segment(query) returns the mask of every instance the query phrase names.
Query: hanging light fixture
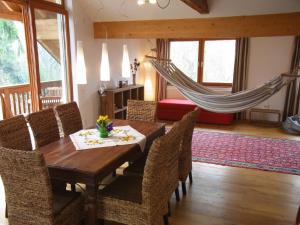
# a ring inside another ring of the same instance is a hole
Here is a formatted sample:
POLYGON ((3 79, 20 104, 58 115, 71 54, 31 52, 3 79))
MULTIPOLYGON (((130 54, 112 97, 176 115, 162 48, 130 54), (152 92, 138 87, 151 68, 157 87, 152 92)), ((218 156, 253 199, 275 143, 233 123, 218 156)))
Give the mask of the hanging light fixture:
POLYGON ((159 0, 137 0, 137 4, 140 5, 145 5, 146 3, 153 4, 153 5, 156 4, 159 8, 164 9, 166 9, 170 4, 171 0, 168 0, 166 4, 164 5, 160 5, 162 4, 157 1, 159 0))
POLYGON ((102 46, 102 53, 100 69, 100 80, 103 81, 110 81, 110 69, 108 53, 107 47, 107 43, 103 43, 102 46))
POLYGON ((84 55, 83 46, 83 42, 81 41, 77 41, 77 51, 76 68, 76 80, 77 84, 87 84, 86 71, 85 59, 84 55))
POLYGON ((144 5, 146 3, 155 4, 158 2, 155 0, 138 0, 137 3, 139 5, 144 5))
POLYGON ((123 47, 123 52, 122 69, 122 77, 125 78, 130 78, 131 73, 130 70, 130 63, 128 49, 126 44, 124 44, 123 47))

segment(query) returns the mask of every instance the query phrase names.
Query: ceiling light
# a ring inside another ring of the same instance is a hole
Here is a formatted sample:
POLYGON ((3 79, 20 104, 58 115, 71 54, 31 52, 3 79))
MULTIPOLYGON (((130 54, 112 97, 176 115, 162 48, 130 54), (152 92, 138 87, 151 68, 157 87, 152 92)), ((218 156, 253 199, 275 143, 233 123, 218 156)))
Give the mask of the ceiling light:
POLYGON ((140 5, 145 5, 146 3, 149 4, 154 4, 152 5, 156 4, 159 8, 164 9, 166 9, 170 4, 171 0, 168 0, 165 5, 161 5, 157 0, 137 0, 137 4, 140 5))
POLYGON ((139 5, 144 5, 145 4, 145 0, 138 0, 137 3, 139 5))
POLYGON ((157 0, 138 0, 137 3, 139 5, 144 5, 145 3, 156 4, 157 2, 157 0))

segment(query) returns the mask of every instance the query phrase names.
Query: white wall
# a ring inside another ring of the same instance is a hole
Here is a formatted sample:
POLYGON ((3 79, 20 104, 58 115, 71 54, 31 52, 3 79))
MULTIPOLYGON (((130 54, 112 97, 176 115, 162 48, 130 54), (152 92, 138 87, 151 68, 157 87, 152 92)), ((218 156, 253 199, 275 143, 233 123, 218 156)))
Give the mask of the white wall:
MULTIPOLYGON (((291 62, 293 51, 294 36, 286 36, 284 37, 267 37, 251 38, 250 41, 249 57, 248 78, 248 88, 253 88, 258 86, 278 75, 282 73, 290 71, 291 62)), ((283 110, 285 98, 286 88, 284 88, 269 99, 259 105, 258 107, 263 108, 267 108, 283 110)))
MULTIPOLYGON (((66 5, 70 14, 70 25, 71 47, 74 84, 74 97, 78 104, 82 115, 84 127, 90 127, 94 125, 99 114, 100 108, 98 91, 100 87, 100 71, 101 51, 103 40, 95 40, 93 36, 93 22, 90 18, 87 12, 84 11, 83 8, 78 0, 68 0, 66 5), (87 84, 81 85, 76 85, 76 77, 80 74, 76 74, 76 42, 82 40, 87 72, 87 84)), ((123 44, 127 44, 129 53, 130 60, 132 63, 135 57, 141 61, 144 61, 144 55, 149 53, 150 49, 155 47, 155 40, 135 39, 127 40, 117 39, 107 41, 110 64, 111 76, 111 84, 117 84, 117 81, 121 79, 121 75, 122 67, 121 68, 122 58, 123 44)), ((146 83, 145 90, 145 97, 148 101, 154 99, 155 78, 153 69, 146 63, 142 63, 137 75, 137 83, 142 84, 146 83)))
POLYGON ((99 76, 96 75, 99 74, 98 68, 99 50, 97 47, 95 41, 93 38, 93 24, 89 17, 84 14, 80 5, 77 0, 66 0, 68 10, 70 14, 70 30, 71 42, 72 64, 73 68, 74 88, 74 98, 78 103, 82 116, 84 126, 87 127, 94 125, 98 113, 99 107, 99 100, 97 91, 99 84, 99 76), (76 78, 79 74, 76 73, 76 41, 83 41, 83 48, 85 56, 85 60, 87 72, 87 85, 76 85, 76 78))

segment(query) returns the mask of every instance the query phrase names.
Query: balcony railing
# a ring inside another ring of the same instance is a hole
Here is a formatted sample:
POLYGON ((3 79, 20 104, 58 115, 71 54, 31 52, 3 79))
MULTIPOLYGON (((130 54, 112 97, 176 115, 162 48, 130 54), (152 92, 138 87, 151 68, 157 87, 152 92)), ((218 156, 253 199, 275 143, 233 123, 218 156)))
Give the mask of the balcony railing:
MULTIPOLYGON (((27 114, 32 112, 32 108, 30 88, 30 84, 24 84, 20 85, 16 85, 12 86, 0 87, 0 119, 4 119, 9 118, 13 116, 23 114, 27 114)), ((62 81, 51 81, 47 82, 41 82, 41 100, 43 109, 51 108, 61 103, 62 95, 62 81)))

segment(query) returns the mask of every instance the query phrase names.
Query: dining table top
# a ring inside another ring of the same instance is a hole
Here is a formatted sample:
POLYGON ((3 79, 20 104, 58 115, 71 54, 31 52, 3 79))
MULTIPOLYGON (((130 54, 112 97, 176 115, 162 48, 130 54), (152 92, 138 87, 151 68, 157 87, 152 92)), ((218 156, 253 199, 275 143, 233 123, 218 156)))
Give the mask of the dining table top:
MULTIPOLYGON (((38 149, 43 155, 51 176, 58 179, 65 179, 65 174, 68 173, 68 177, 75 182, 84 182, 86 177, 93 177, 98 176, 96 180, 100 180, 113 171, 112 170, 123 164, 124 162, 128 161, 137 154, 141 153, 140 146, 136 144, 123 145, 110 147, 104 147, 77 151, 70 137, 68 136, 62 138, 59 140, 42 147, 38 149)), ((140 121, 122 120, 112 120, 114 126, 120 126, 129 125, 141 133, 146 136, 146 148, 149 148, 153 140, 165 133, 165 123, 156 123, 140 121)))

